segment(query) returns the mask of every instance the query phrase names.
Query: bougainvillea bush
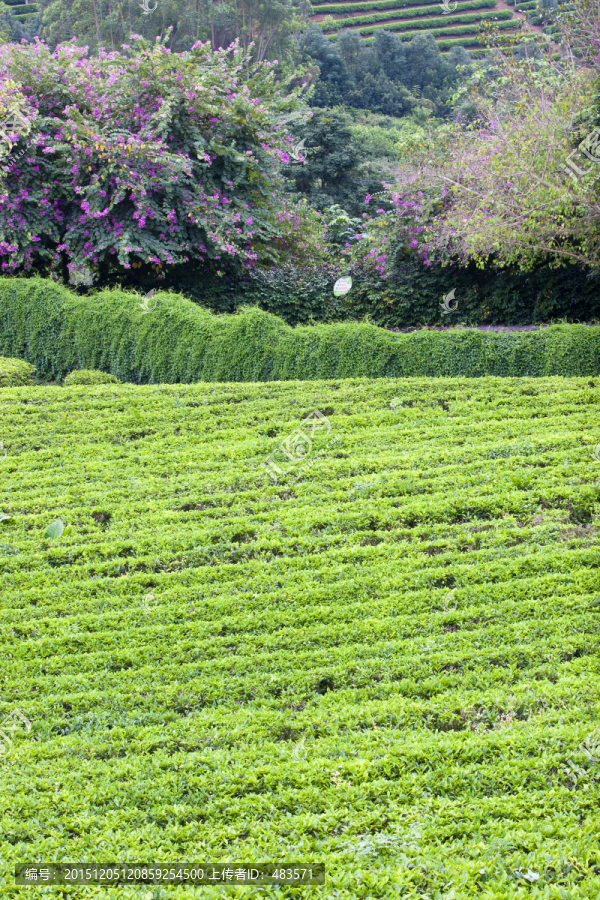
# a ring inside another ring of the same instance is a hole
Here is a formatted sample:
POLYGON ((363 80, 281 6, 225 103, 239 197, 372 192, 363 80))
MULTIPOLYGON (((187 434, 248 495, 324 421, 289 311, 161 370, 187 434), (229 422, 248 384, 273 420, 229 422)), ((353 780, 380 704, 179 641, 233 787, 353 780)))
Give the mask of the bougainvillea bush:
POLYGON ((44 43, 0 46, 0 118, 11 123, 4 152, 0 198, 0 267, 6 272, 33 270, 86 284, 125 274, 143 283, 148 276, 163 278, 170 267, 196 261, 217 267, 233 263, 239 269, 312 254, 298 207, 282 194, 280 170, 289 160, 288 122, 310 115, 299 110, 299 100, 275 82, 272 63, 255 64, 236 45, 213 53, 207 44, 197 43, 188 53, 172 53, 160 40, 152 47, 134 36, 121 52, 102 52, 89 58, 87 49, 64 43, 52 53, 44 43))

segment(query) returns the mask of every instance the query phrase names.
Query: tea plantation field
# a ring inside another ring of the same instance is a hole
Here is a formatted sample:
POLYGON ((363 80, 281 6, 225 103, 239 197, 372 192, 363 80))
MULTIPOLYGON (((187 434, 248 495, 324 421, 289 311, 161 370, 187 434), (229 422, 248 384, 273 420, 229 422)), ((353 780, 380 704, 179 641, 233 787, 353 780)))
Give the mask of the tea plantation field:
POLYGON ((18 711, 32 726, 14 732, 0 759, 0 896, 139 897, 417 898, 424 900, 600 898, 598 739, 600 582, 597 515, 600 477, 600 379, 487 378, 133 386, 27 387, 0 389, 0 721, 18 711), (325 862, 328 875, 322 887, 14 887, 14 864, 36 862, 325 862), (274 482, 260 463, 286 439, 300 461, 274 482), (317 408, 328 420, 305 443, 296 436, 305 416, 317 408))

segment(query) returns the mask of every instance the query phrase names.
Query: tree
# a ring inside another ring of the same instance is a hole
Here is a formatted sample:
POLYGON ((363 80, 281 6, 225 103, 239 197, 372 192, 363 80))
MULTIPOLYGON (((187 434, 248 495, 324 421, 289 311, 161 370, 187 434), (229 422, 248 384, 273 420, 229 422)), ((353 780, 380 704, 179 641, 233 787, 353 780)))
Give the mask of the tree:
POLYGON ((456 65, 469 62, 469 58, 462 47, 451 52, 448 63, 441 57, 436 42, 430 34, 417 34, 409 44, 404 44, 396 34, 383 30, 377 32, 372 45, 366 45, 354 30, 343 30, 335 42, 329 41, 318 27, 312 26, 299 42, 305 59, 312 59, 319 66, 321 73, 310 102, 319 108, 345 105, 391 116, 400 117, 411 114, 416 107, 427 106, 437 117, 447 117, 450 113, 448 102, 459 78, 456 65))
POLYGON ((354 142, 346 118, 342 113, 330 110, 319 110, 300 132, 305 144, 306 161, 300 166, 291 166, 287 175, 291 190, 305 196, 312 207, 321 210, 337 205, 353 215, 361 215, 364 210, 364 197, 369 191, 373 193, 384 190, 381 182, 363 171, 364 155, 354 142))
POLYGON ((310 26, 300 40, 299 47, 304 61, 312 60, 318 66, 320 73, 311 98, 311 105, 318 107, 328 107, 343 104, 349 79, 347 68, 336 48, 325 36, 319 27, 310 26))
MULTIPOLYGON (((563 63, 556 65, 545 42, 536 35, 494 46, 484 65, 475 64, 471 79, 458 94, 457 103, 467 97, 477 110, 471 124, 447 126, 418 139, 410 155, 412 164, 405 177, 402 198, 429 198, 429 206, 421 202, 420 231, 415 239, 427 259, 473 261, 480 265, 517 266, 526 271, 546 262, 553 266, 574 263, 585 266, 600 267, 600 129, 592 129, 597 115, 593 102, 594 71, 563 63), (514 51, 524 42, 536 49, 522 54, 514 51)), ((584 10, 589 0, 574 0, 584 10)))
POLYGON ((164 39, 171 29, 171 47, 178 51, 188 50, 197 40, 210 41, 213 50, 227 47, 235 40, 258 61, 269 58, 289 56, 292 52, 292 34, 305 23, 308 10, 307 0, 187 0, 148 0, 145 7, 139 2, 124 2, 120 0, 53 0, 45 6, 42 22, 41 35, 52 48, 74 36, 77 41, 88 45, 95 53, 101 46, 119 49, 135 33, 152 42, 158 37, 164 39))
POLYGON ((29 16, 26 21, 21 22, 16 18, 10 5, 0 2, 0 34, 2 37, 2 42, 19 42, 24 39, 27 40, 32 40, 35 34, 39 33, 40 19, 40 14, 29 16))
POLYGON ((281 169, 287 162, 289 117, 300 112, 295 96, 283 97, 274 80, 271 63, 254 64, 236 45, 214 54, 208 45, 198 44, 189 53, 173 54, 160 42, 150 49, 142 40, 125 52, 89 57, 86 49, 62 44, 53 55, 45 44, 0 46, 0 113, 19 113, 8 133, 12 146, 4 164, 0 209, 0 267, 5 271, 32 270, 65 278, 92 277, 102 281, 115 276, 138 280, 163 278, 165 272, 192 261, 217 268, 229 264, 241 270, 301 255, 306 247, 298 212, 283 191, 281 169))
POLYGON ((422 91, 431 86, 437 86, 440 80, 441 68, 441 59, 437 43, 431 34, 427 32, 421 32, 416 34, 406 46, 406 52, 408 75, 407 85, 411 88, 416 88, 422 91))
POLYGON ((403 41, 396 34, 382 30, 376 33, 374 43, 374 50, 383 71, 388 78, 392 81, 399 81, 406 84, 408 73, 408 63, 403 41))

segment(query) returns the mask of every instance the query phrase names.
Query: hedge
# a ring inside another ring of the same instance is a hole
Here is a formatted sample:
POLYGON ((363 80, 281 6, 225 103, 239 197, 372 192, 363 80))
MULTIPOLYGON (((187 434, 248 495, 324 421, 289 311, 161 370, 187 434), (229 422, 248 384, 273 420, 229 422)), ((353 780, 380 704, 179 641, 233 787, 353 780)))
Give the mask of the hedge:
MULTIPOLYGON (((480 38, 478 31, 471 31, 462 38, 444 39, 436 36, 436 42, 439 52, 448 51, 455 46, 469 47, 473 49, 467 51, 470 55, 477 53, 485 55, 485 50, 482 49, 482 44, 488 39, 484 37, 480 38)), ((399 33, 400 38, 406 41, 411 40, 414 36, 414 32, 406 34, 399 33)), ((364 44, 369 45, 373 43, 375 37, 371 36, 363 37, 364 44)), ((337 33, 327 35, 330 41, 335 41, 337 37, 337 33)), ((473 26, 468 26, 471 30, 473 26)), ((392 31, 394 29, 390 28, 388 30, 392 31)))
POLYGON ((461 46, 467 50, 468 54, 475 58, 483 58, 485 55, 485 50, 481 49, 487 38, 482 38, 477 34, 467 35, 463 38, 451 39, 446 40, 437 38, 436 41, 439 52, 445 52, 450 50, 456 46, 461 46), (472 55, 477 54, 477 56, 472 55))
MULTIPOLYGON (((450 50, 456 46, 462 46, 472 58, 483 58, 485 55, 485 51, 482 46, 488 38, 482 37, 481 40, 478 32, 466 34, 463 38, 449 39, 445 39, 436 37, 436 42, 438 49, 442 54, 450 50)), ((363 38, 363 42, 367 45, 373 44, 374 36, 363 38)), ((404 40, 409 40, 415 35, 411 33, 407 36, 398 35, 404 40)), ((329 40, 335 40, 336 35, 331 35, 329 40)))
POLYGON ((479 28, 479 23, 486 18, 497 22, 497 28, 501 30, 514 27, 517 20, 499 21, 505 13, 512 15, 510 9, 489 15, 484 13, 479 16, 455 16, 451 21, 464 23, 454 27, 432 27, 438 22, 445 22, 449 19, 434 19, 422 21, 394 23, 388 22, 378 25, 373 25, 357 29, 361 35, 370 33, 379 29, 383 29, 397 33, 400 38, 407 41, 412 40, 415 31, 423 29, 430 32, 434 37, 446 34, 468 34, 479 28), (411 31, 399 31, 404 29, 411 25, 411 31))
POLYGON ((233 313, 242 306, 256 306, 281 318, 289 325, 368 319, 374 324, 399 328, 429 325, 448 325, 448 318, 441 313, 440 300, 452 288, 456 289, 460 309, 450 319, 452 324, 475 325, 519 325, 546 324, 557 321, 590 322, 600 318, 600 274, 572 265, 552 269, 545 265, 525 273, 510 267, 494 270, 491 266, 480 270, 473 264, 463 267, 456 265, 424 267, 418 258, 413 257, 401 260, 385 281, 375 273, 358 263, 352 267, 353 289, 343 298, 334 298, 332 286, 341 273, 339 267, 323 264, 297 266, 288 264, 241 279, 199 273, 195 270, 172 274, 166 287, 189 298, 215 313, 233 313))
POLYGON ((160 292, 155 295, 157 306, 150 314, 142 311, 141 296, 116 289, 82 297, 52 282, 37 278, 25 280, 0 279, 0 352, 35 365, 40 376, 60 378, 75 368, 89 368, 111 373, 123 381, 141 383, 244 382, 329 379, 342 377, 463 376, 576 376, 600 374, 600 329, 579 325, 558 325, 526 333, 497 333, 460 329, 438 332, 421 331, 398 335, 366 323, 340 323, 292 328, 276 317, 252 307, 231 316, 216 316, 178 295, 160 292))
MULTIPOLYGON (((430 6, 383 12, 360 16, 351 16, 346 18, 335 20, 335 25, 340 28, 350 26, 372 24, 390 19, 391 15, 398 19, 406 19, 410 20, 417 16, 421 18, 431 17, 430 21, 435 22, 443 21, 464 22, 478 22, 484 18, 512 18, 513 14, 510 10, 504 10, 499 12, 461 15, 460 12, 455 12, 449 17, 442 19, 439 15, 439 3, 434 6, 430 6)), ((460 10, 480 9, 481 5, 478 0, 470 0, 470 2, 460 4, 460 10)), ((419 22, 419 27, 425 26, 419 22)))
POLYGON ((33 383, 35 374, 35 368, 28 363, 20 359, 8 358, 0 357, 0 388, 27 385, 33 383))
POLYGON ((81 385, 116 384, 120 381, 114 376, 99 370, 87 369, 78 369, 71 372, 64 380, 64 386, 81 385))
MULTIPOLYGON (((374 0, 374 2, 338 3, 326 4, 316 7, 317 14, 340 14, 365 11, 365 12, 381 10, 412 8, 417 9, 431 7, 439 9, 441 3, 430 0, 374 0)), ((458 2, 458 9, 467 8, 494 8, 497 0, 467 0, 467 2, 458 2)))

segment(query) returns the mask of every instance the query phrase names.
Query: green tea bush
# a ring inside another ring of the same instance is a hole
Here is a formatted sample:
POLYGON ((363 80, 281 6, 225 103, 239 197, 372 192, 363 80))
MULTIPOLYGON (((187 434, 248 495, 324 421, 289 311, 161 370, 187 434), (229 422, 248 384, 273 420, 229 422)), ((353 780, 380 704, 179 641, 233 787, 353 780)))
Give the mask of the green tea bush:
POLYGON ((1 900, 53 898, 81 900, 375 900, 597 900, 600 896, 600 768, 598 763, 600 573, 598 544, 600 487, 594 449, 600 440, 600 379, 337 380, 278 384, 118 385, 81 391, 21 386, 0 393, 0 724, 17 711, 30 726, 1 734, 1 900), (201 858, 326 864, 326 884, 249 890, 249 886, 78 886, 29 892, 14 886, 13 865, 58 861, 193 861, 201 858), (311 451, 274 483, 261 464, 303 426, 306 413, 319 409, 330 423, 313 434, 311 451))
POLYGON ((442 23, 450 20, 442 17, 438 19, 416 20, 408 22, 387 22, 380 25, 374 25, 358 28, 359 35, 368 34, 380 28, 397 33, 400 38, 407 41, 412 40, 415 30, 428 30, 434 37, 446 34, 464 34, 475 33, 479 26, 479 22, 485 19, 497 21, 496 27, 501 30, 514 27, 514 21, 510 9, 476 15, 452 16, 451 21, 463 23, 457 26, 444 27, 442 23), (411 27, 411 31, 401 31, 409 26, 411 27), (512 18, 507 21, 499 21, 508 17, 512 18), (441 27, 436 27, 439 22, 441 27))
MULTIPOLYGON (((408 7, 414 10, 415 15, 420 14, 421 8, 431 8, 439 14, 440 4, 427 0, 422 0, 418 3, 413 0, 374 0, 374 3, 363 2, 351 3, 329 4, 320 5, 317 10, 318 14, 340 14, 358 12, 368 12, 376 10, 398 10, 408 7)), ((496 5, 495 0, 459 0, 456 10, 492 8, 496 5)))
POLYGON ((35 372, 35 368, 28 363, 20 359, 8 358, 0 357, 0 387, 10 387, 14 386, 32 384, 34 380, 35 372))
POLYGON ((368 323, 342 322, 292 328, 280 319, 256 308, 242 308, 236 315, 214 315, 183 297, 166 293, 155 294, 156 308, 148 312, 138 295, 117 290, 82 297, 43 279, 19 280, 0 279, 0 352, 25 359, 36 367, 40 376, 61 378, 76 368, 95 369, 111 373, 123 381, 139 383, 187 383, 201 381, 239 382, 305 380, 346 377, 459 376, 500 375, 504 376, 583 375, 600 373, 600 329, 579 325, 557 325, 530 333, 495 333, 461 329, 395 334, 368 323))
MULTIPOLYGON (((442 19, 439 14, 441 5, 437 4, 431 6, 398 10, 393 13, 394 20, 408 19, 407 25, 412 24, 412 20, 416 17, 422 17, 427 19, 427 23, 438 24, 442 21, 469 23, 487 18, 510 19, 513 15, 510 10, 504 10, 492 13, 468 14, 461 15, 457 12, 448 19, 442 19)), ((358 16, 352 16, 334 21, 336 29, 347 27, 371 24, 388 20, 392 17, 390 12, 380 12, 371 14, 358 16)), ((478 9, 482 6, 477 0, 470 0, 470 2, 460 4, 460 10, 478 9)), ((419 22, 415 27, 426 27, 424 23, 419 22)))
POLYGON ((94 385, 112 383, 119 383, 119 380, 114 376, 98 370, 82 369, 72 371, 63 381, 65 386, 76 385, 94 385))
POLYGON ((469 34, 465 34, 464 38, 456 39, 438 39, 436 42, 440 52, 449 50, 456 46, 474 48, 475 52, 482 54, 484 52, 477 49, 481 47, 482 43, 478 33, 474 32, 469 34))

